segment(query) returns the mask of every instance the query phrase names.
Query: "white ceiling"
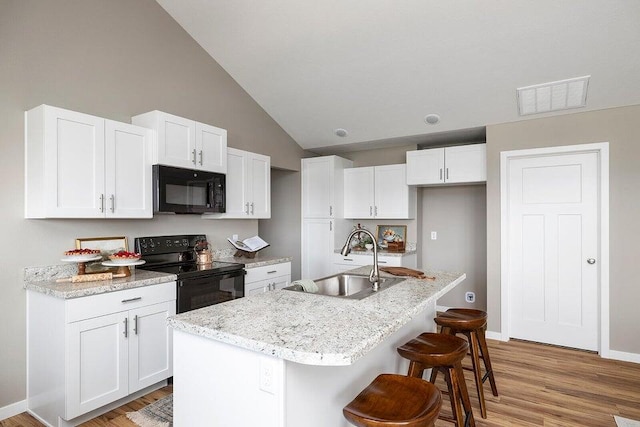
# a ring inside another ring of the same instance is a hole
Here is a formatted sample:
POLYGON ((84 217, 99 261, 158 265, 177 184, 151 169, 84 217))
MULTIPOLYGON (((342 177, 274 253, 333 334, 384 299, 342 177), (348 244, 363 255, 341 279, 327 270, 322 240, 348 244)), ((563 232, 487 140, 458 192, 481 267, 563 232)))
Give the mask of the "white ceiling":
POLYGON ((640 1, 630 0, 324 0, 156 0, 304 149, 335 148, 347 143, 363 148, 363 142, 382 140, 398 144, 404 141, 419 142, 422 135, 479 127, 491 124, 626 105, 640 104, 640 1), (519 117, 515 88, 591 74, 586 107, 576 110, 519 117), (430 113, 438 113, 442 119, 438 125, 426 125, 423 118, 430 113), (342 139, 333 133, 336 128, 348 129, 348 136, 342 139))

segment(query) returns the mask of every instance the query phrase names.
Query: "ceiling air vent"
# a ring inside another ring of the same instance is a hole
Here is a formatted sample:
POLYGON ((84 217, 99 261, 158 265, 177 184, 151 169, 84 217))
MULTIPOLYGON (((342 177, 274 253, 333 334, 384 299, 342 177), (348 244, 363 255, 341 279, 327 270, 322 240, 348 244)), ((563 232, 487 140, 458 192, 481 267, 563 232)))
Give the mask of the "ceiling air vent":
POLYGON ((575 78, 518 88, 517 95, 519 115, 528 115, 582 107, 586 106, 586 95, 590 76, 584 76, 575 78))

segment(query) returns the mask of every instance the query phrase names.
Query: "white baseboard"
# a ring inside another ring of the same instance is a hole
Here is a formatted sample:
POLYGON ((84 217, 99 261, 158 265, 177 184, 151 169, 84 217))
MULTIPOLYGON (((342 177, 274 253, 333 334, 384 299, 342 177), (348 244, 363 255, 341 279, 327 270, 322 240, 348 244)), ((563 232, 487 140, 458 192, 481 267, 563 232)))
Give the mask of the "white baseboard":
POLYGON ((628 362, 639 363, 640 365, 640 354, 634 353, 625 352, 613 350, 609 350, 608 354, 607 354, 606 358, 616 360, 628 362))
POLYGON ((488 331, 488 329, 485 333, 486 338, 495 340, 500 341, 507 342, 509 341, 508 337, 503 337, 502 333, 493 331, 488 331))
POLYGON ((0 421, 14 416, 26 411, 27 409, 27 403, 26 399, 21 401, 20 401, 0 408, 0 421))

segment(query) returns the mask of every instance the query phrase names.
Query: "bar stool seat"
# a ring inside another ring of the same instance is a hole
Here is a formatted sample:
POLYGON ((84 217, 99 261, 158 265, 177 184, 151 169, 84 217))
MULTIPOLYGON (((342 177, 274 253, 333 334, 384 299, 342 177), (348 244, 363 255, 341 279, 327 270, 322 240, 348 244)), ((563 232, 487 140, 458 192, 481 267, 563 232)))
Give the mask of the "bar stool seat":
POLYGON ((425 369, 432 368, 432 372, 442 371, 445 375, 453 418, 446 418, 440 415, 440 419, 454 422, 458 427, 469 426, 475 426, 475 422, 461 364, 469 349, 469 345, 465 340, 452 335, 448 335, 433 333, 424 333, 397 348, 400 355, 410 361, 408 377, 422 378, 425 369))
POLYGON ((348 421, 358 427, 432 427, 438 416, 441 406, 441 393, 434 385, 421 379, 391 374, 382 374, 377 377, 351 402, 343 410, 343 414, 348 421))
MULTIPOLYGON (((469 344, 472 363, 471 371, 473 371, 482 417, 487 419, 487 414, 483 384, 488 378, 494 396, 498 396, 498 392, 492 368, 487 344, 486 343, 485 333, 487 322, 487 313, 481 310, 457 308, 452 308, 437 316, 434 321, 442 327, 442 333, 454 335, 459 334, 465 335, 469 344), (484 360, 485 372, 484 377, 482 374, 482 369, 480 365, 480 359, 484 360)), ((434 381, 436 373, 431 376, 434 381)))

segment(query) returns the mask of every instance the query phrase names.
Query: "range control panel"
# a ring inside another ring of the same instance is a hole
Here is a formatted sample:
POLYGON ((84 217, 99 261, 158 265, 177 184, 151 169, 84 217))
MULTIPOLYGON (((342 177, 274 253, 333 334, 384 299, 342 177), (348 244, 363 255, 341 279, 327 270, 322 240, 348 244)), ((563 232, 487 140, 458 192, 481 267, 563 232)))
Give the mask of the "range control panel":
POLYGON ((135 238, 135 250, 143 255, 179 253, 193 250, 197 241, 206 241, 206 235, 175 235, 173 236, 167 236, 145 237, 135 238))

